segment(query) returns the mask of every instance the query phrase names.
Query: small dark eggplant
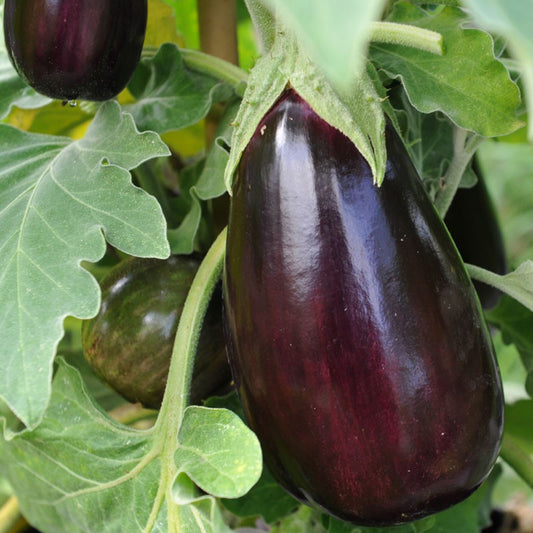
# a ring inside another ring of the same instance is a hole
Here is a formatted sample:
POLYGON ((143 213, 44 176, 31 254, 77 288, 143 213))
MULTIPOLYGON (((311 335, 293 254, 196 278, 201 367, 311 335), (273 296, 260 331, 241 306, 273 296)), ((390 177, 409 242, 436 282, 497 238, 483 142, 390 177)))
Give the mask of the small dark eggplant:
MULTIPOLYGON (((84 355, 97 374, 129 401, 142 403, 145 407, 158 408, 163 398, 176 330, 188 291, 200 263, 197 257, 173 256, 166 260, 132 258, 114 266, 101 282, 102 304, 98 316, 83 322, 82 331, 82 340, 84 355)), ((221 296, 219 287, 208 308, 200 336, 191 387, 191 401, 195 403, 215 393, 230 383, 231 377, 226 355, 222 322, 221 296)))
POLYGON ((455 247, 426 193, 402 143, 392 128, 386 129, 388 160, 385 180, 380 188, 374 185, 370 168, 352 141, 322 119, 292 90, 288 90, 264 117, 243 154, 235 180, 229 224, 224 279, 226 340, 231 367, 247 420, 260 439, 268 468, 282 485, 297 499, 316 506, 341 519, 366 526, 386 526, 415 520, 457 504, 475 490, 487 476, 498 455, 503 425, 503 402, 501 382, 490 338, 475 291, 455 247))
POLYGON ((78 99, 101 101, 114 97, 126 86, 139 61, 143 45, 147 19, 147 0, 6 0, 4 6, 4 31, 7 50, 13 64, 21 77, 33 88, 44 95, 66 101, 78 99))
MULTIPOLYGON (((474 157, 473 170, 479 180, 473 188, 459 188, 444 220, 464 262, 473 264, 502 275, 507 271, 505 248, 503 238, 496 211, 485 182, 476 159, 474 157)), ((474 284, 483 308, 490 309, 496 305, 501 295, 500 291, 484 283, 474 280, 474 284)))

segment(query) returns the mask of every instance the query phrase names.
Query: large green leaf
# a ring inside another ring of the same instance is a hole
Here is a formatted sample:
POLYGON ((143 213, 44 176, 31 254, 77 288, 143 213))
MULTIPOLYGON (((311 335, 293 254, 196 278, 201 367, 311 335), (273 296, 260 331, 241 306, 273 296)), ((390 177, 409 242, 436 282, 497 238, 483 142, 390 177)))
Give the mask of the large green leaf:
POLYGON ((288 27, 294 29, 302 45, 311 57, 324 72, 334 86, 340 88, 343 92, 350 88, 355 78, 361 71, 370 33, 370 22, 379 19, 386 1, 382 0, 318 0, 263 0, 288 27))
POLYGON ((151 158, 168 154, 168 149, 154 133, 138 134, 130 116, 121 113, 117 103, 109 102, 102 107, 84 138, 74 143, 65 138, 26 133, 5 125, 0 125, 0 240, 0 319, 2 338, 0 345, 0 395, 24 424, 33 428, 41 418, 49 398, 52 363, 57 345, 63 334, 63 319, 68 315, 86 319, 96 314, 99 306, 99 288, 93 277, 79 265, 83 259, 94 263, 105 254, 105 239, 117 248, 133 255, 165 258, 169 254, 165 221, 158 203, 143 191, 132 185, 128 170, 151 158))
POLYGON ((462 28, 466 21, 464 12, 456 8, 448 7, 431 16, 419 7, 404 1, 399 1, 387 20, 394 22, 410 24, 441 33, 444 38, 444 55, 440 56, 407 47, 385 44, 372 44, 371 58, 391 76, 401 78, 412 104, 423 113, 442 111, 460 127, 488 137, 508 134, 522 125, 516 116, 520 100, 519 89, 510 78, 506 69, 494 56, 492 38, 481 30, 462 28))
MULTIPOLYGON (((531 30, 531 20, 533 20, 533 3, 525 1, 507 0, 464 0, 464 4, 470 9, 475 19, 489 29, 500 34, 508 40, 510 51, 520 63, 522 76, 526 92, 526 99, 529 112, 533 113, 533 34, 531 30)), ((529 139, 533 141, 533 121, 529 120, 529 139)))
POLYGON ((138 102, 124 106, 125 110, 132 114, 138 127, 142 130, 151 130, 161 133, 180 129, 193 124, 205 117, 214 101, 226 99, 232 95, 232 89, 215 78, 202 74, 197 73, 187 68, 176 45, 166 42, 158 51, 154 57, 142 60, 136 70, 128 88, 138 102))
MULTIPOLYGON (((0 464, 7 475, 18 497, 23 514, 43 533, 120 533, 181 531, 185 533, 225 533, 229 532, 214 498, 204 495, 178 506, 172 502, 171 491, 173 472, 186 469, 186 465, 174 464, 173 454, 165 451, 166 441, 163 425, 144 431, 135 430, 114 422, 91 400, 77 371, 59 359, 50 405, 42 422, 35 430, 23 432, 6 441, 0 440, 0 464)), ((194 412, 186 412, 183 429, 180 433, 184 442, 194 440, 195 432, 203 430, 194 424, 194 412)), ((252 474, 247 483, 249 488, 260 461, 259 447, 255 446, 254 456, 242 461, 240 476, 241 480, 250 466, 252 474)), ((212 426, 220 422, 220 410, 203 409, 203 421, 212 426)), ((231 459, 226 465, 218 459, 217 465, 222 474, 234 470, 231 459)), ((251 432, 245 427, 236 433, 239 439, 250 439, 251 432)), ((179 461, 189 453, 188 447, 181 451, 179 445, 175 455, 179 461)), ((203 442, 196 449, 202 454, 202 448, 213 447, 216 443, 203 442)))

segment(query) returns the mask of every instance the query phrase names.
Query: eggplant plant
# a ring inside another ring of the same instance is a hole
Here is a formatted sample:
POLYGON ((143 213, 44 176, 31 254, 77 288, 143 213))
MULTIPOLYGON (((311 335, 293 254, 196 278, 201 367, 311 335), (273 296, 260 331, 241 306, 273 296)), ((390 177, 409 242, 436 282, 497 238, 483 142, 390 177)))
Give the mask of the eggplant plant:
POLYGON ((532 162, 530 30, 531 7, 516 13, 510 3, 466 0, 436 2, 341 0, 247 0, 191 3, 163 0, 105 2, 6 0, 0 9, 5 36, 0 41, 0 405, 0 532, 13 533, 25 523, 41 532, 253 532, 374 533, 452 532, 479 533, 513 497, 533 498, 533 414, 532 267, 524 258, 530 236, 529 174, 532 162), (470 255, 455 236, 467 229, 479 244, 492 233, 476 208, 452 230, 453 209, 469 182, 474 155, 481 162, 505 236, 507 273, 470 255), (499 292, 498 304, 484 310, 474 288, 479 281, 499 292))

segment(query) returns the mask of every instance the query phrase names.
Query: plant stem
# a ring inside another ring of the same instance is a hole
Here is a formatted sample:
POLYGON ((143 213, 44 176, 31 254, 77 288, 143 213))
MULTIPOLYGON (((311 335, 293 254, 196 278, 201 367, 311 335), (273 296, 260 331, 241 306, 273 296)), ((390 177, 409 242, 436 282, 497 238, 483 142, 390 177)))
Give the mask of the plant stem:
POLYGON ((533 462, 529 456, 520 448, 512 438, 505 434, 504 436, 500 453, 503 460, 512 467, 515 472, 531 487, 533 488, 533 462))
MULTIPOLYGON (((211 247, 201 264, 190 288, 183 309, 175 339, 165 393, 155 429, 164 440, 164 447, 171 440, 175 443, 183 415, 188 403, 192 374, 197 346, 204 316, 211 296, 221 274, 225 250, 226 230, 224 229, 219 235, 211 247)), ((175 446, 170 445, 171 449, 175 451, 175 446)))
POLYGON ((371 41, 384 43, 395 44, 415 48, 438 55, 443 55, 443 38, 441 34, 411 25, 388 22, 381 21, 371 23, 371 41))
POLYGON ((468 132, 461 128, 456 128, 454 132, 454 154, 446 173, 443 178, 443 185, 436 196, 435 205, 441 217, 443 218, 450 206, 468 164, 482 141, 482 137, 477 135, 472 135, 468 140, 468 132))
MULTIPOLYGON (((180 48, 180 53, 186 66, 193 71, 209 75, 235 87, 242 96, 243 88, 239 88, 247 83, 248 75, 245 71, 229 62, 211 55, 195 50, 180 48)), ((148 58, 153 57, 157 51, 158 48, 146 46, 143 50, 142 58, 148 58)))
POLYGON ((180 49, 180 52, 187 67, 194 71, 210 75, 237 88, 247 82, 248 74, 240 68, 224 60, 196 50, 180 49))
POLYGON ((165 500, 174 533, 187 533, 182 531, 179 506, 173 502, 171 493, 172 483, 177 472, 174 457, 178 444, 178 434, 189 398, 191 381, 198 342, 204 316, 212 294, 221 274, 225 253, 226 229, 224 229, 215 240, 201 264, 191 285, 184 305, 175 338, 164 398, 155 424, 151 431, 154 435, 154 452, 160 456, 161 464, 161 474, 158 491, 155 499, 158 505, 154 505, 144 532, 151 531, 163 500, 165 500))
POLYGON ((9 533, 22 517, 19 507, 17 498, 13 496, 0 508, 0 533, 9 533))

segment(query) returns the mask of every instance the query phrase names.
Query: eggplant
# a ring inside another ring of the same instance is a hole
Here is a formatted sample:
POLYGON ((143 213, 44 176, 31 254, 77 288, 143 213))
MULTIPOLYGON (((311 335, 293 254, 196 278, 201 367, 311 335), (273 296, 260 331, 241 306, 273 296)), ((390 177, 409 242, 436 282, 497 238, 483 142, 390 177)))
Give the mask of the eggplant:
POLYGON ((234 181, 223 281, 226 341, 231 369, 247 421, 260 440, 268 468, 283 487, 298 500, 320 508, 338 518, 363 526, 387 526, 415 520, 452 506, 470 495, 486 478, 497 457, 503 430, 503 399, 501 381, 490 338, 474 288, 450 236, 429 199, 399 137, 390 126, 386 131, 388 161, 383 185, 374 186, 370 168, 352 141, 317 115, 294 90, 288 89, 260 122, 242 156, 234 181))
MULTIPOLYGON (((160 407, 165 389, 175 336, 181 314, 189 289, 200 263, 200 258, 195 256, 172 256, 165 260, 133 258, 123 261, 114 266, 101 281, 102 303, 98 315, 82 323, 82 345, 85 358, 98 375, 115 390, 130 402, 139 402, 146 407, 156 409, 160 407)), ((196 403, 229 387, 231 377, 226 355, 223 330, 220 287, 218 287, 207 309, 199 339, 191 386, 191 402, 196 403)))
MULTIPOLYGON (((507 266, 504 242, 497 214, 491 197, 476 158, 474 158, 472 168, 478 180, 473 188, 459 188, 445 217, 445 223, 461 255, 464 262, 473 264, 502 275, 507 272, 507 266)), ((498 303, 501 293, 498 289, 481 282, 474 280, 474 285, 484 309, 490 309, 498 303)))
POLYGON ((143 45, 147 19, 147 0, 6 0, 4 6, 4 31, 7 51, 15 68, 23 79, 37 91, 49 97, 69 101, 78 99, 100 101, 113 98, 124 88, 130 79, 139 61, 143 45))

